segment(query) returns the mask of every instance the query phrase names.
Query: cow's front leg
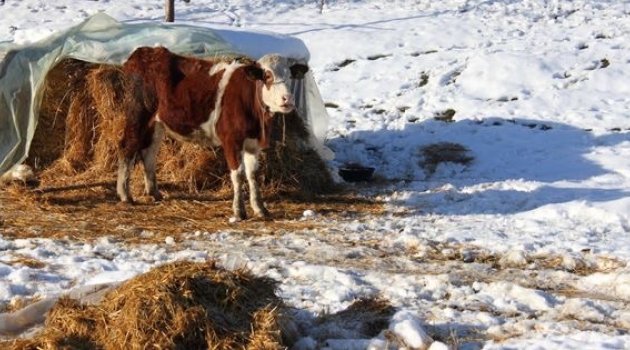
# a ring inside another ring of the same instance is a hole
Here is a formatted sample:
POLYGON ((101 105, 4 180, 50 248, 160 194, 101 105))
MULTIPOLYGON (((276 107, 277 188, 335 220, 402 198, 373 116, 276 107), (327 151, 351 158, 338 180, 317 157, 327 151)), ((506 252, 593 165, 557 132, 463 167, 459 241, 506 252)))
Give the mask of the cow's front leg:
POLYGON ((249 186, 250 204, 256 216, 263 218, 269 218, 270 214, 263 204, 256 178, 256 173, 258 161, 257 162, 259 150, 258 149, 250 150, 246 150, 243 155, 243 161, 245 168, 245 172, 249 186))
POLYGON ((233 211, 235 220, 243 220, 247 218, 244 202, 242 195, 242 166, 241 166, 233 171, 232 169, 230 174, 233 187, 233 211))
POLYGON ((154 128, 151 143, 147 148, 143 150, 141 154, 144 167, 145 194, 152 197, 156 201, 162 200, 162 196, 157 187, 156 174, 156 169, 157 157, 163 134, 163 128, 161 124, 157 123, 154 128))
POLYGON ((229 147, 228 145, 224 145, 224 152, 229 169, 233 188, 233 211, 235 220, 243 220, 247 218, 244 202, 242 195, 242 172, 243 174, 242 156, 240 147, 229 147))

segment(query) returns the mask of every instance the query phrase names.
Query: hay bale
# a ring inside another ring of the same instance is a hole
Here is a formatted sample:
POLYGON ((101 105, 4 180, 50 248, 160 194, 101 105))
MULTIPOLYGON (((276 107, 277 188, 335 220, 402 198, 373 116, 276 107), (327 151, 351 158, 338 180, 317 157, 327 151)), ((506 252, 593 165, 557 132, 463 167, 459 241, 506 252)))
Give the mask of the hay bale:
POLYGON ((79 171, 86 170, 89 165, 89 160, 92 155, 92 144, 95 134, 95 111, 91 102, 91 96, 84 93, 76 93, 73 98, 69 106, 66 123, 66 129, 63 155, 61 159, 69 164, 66 166, 74 171, 79 171))
MULTIPOLYGON (((43 185, 48 186, 89 181, 101 182, 114 179, 117 166, 117 151, 124 127, 125 81, 121 67, 110 65, 94 65, 68 58, 56 66, 47 77, 47 84, 52 90, 45 95, 41 110, 40 124, 36 132, 36 139, 47 141, 34 143, 31 153, 31 159, 46 159, 40 162, 43 169, 40 175, 43 185), (66 76, 76 77, 66 84, 62 83, 66 76)), ((301 117, 294 113, 288 116, 278 115, 274 118, 271 147, 263 153, 261 169, 261 189, 267 196, 271 193, 299 193, 310 197, 315 194, 330 192, 336 188, 324 161, 308 145, 309 134, 301 117)), ((229 190, 231 183, 227 166, 221 149, 211 149, 198 145, 165 138, 158 156, 157 176, 159 182, 178 185, 190 192, 205 190, 229 190)), ((138 170, 131 175, 138 178, 138 170)), ((136 192, 143 187, 135 185, 136 192)))
POLYGON ((67 155, 69 164, 74 164, 73 154, 75 145, 84 143, 84 139, 90 134, 83 129, 89 128, 89 122, 85 122, 93 112, 90 101, 90 97, 86 92, 86 75, 95 65, 74 59, 67 59, 62 61, 49 71, 46 77, 43 93, 42 102, 40 106, 38 124, 33 138, 27 163, 37 169, 44 169, 48 167, 54 162, 67 155), (77 129, 66 127, 67 122, 74 120, 77 129))
POLYGON ((122 70, 118 67, 111 65, 100 65, 88 73, 87 78, 87 86, 86 93, 93 98, 95 109, 98 113, 97 122, 97 132, 94 144, 94 153, 91 171, 100 174, 113 174, 117 166, 118 143, 122 138, 124 130, 125 122, 123 106, 125 99, 124 93, 125 87, 122 70))
POLYGON ((158 175, 161 181, 176 183, 183 183, 189 192, 197 192, 202 190, 211 189, 217 190, 226 189, 231 185, 228 174, 229 174, 227 164, 224 158, 222 149, 211 149, 192 143, 183 143, 166 137, 161 147, 158 157, 158 175))
POLYGON ((303 119, 294 111, 288 115, 276 114, 273 119, 271 139, 271 145, 269 149, 265 150, 261 161, 263 170, 263 186, 267 191, 280 192, 298 193, 308 197, 323 193, 331 193, 337 189, 325 163, 316 151, 308 145, 309 133, 303 119))
POLYGON ((219 268, 213 263, 176 262, 159 267, 130 280, 108 293, 99 304, 90 306, 65 298, 60 300, 50 312, 43 331, 33 339, 16 341, 10 346, 13 350, 74 348, 91 349, 253 349, 282 349, 287 345, 283 339, 283 323, 288 320, 284 314, 285 306, 275 294, 275 282, 266 278, 255 277, 243 270, 229 271, 219 268))

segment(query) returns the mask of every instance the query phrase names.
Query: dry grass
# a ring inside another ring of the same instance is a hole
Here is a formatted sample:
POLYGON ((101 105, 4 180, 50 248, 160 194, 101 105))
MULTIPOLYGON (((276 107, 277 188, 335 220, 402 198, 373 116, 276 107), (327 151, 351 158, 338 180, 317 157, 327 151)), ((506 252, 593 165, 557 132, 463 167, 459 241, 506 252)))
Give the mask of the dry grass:
POLYGON ((0 303, 0 313, 8 313, 17 311, 22 309, 32 304, 41 300, 40 295, 35 297, 17 297, 13 298, 10 302, 6 302, 0 303))
POLYGON ((285 314, 285 306, 275 294, 275 282, 267 278, 255 277, 243 270, 229 271, 217 267, 214 262, 201 263, 177 262, 159 267, 128 281, 105 295, 103 300, 97 305, 84 305, 75 300, 64 298, 60 299, 49 313, 43 330, 32 339, 15 341, 3 344, 11 350, 36 349, 209 349, 282 349, 289 345, 283 337, 283 325, 292 321, 285 314))
POLYGON ((346 329, 346 333, 350 329, 357 338, 364 338, 368 339, 377 336, 382 330, 387 328, 392 315, 395 313, 395 309, 388 300, 380 298, 363 298, 355 301, 347 308, 334 314, 320 316, 317 321, 318 324, 331 324, 336 327, 346 329))
POLYGON ((414 257, 416 261, 430 262, 439 261, 460 261, 466 263, 477 263, 489 265, 498 271, 511 270, 545 270, 566 271, 581 276, 587 276, 599 272, 610 272, 625 267, 626 263, 618 259, 607 257, 597 257, 595 262, 591 259, 576 257, 567 262, 567 256, 550 253, 524 256, 526 263, 516 266, 500 263, 505 253, 491 251, 485 248, 469 244, 427 241, 423 244, 407 248, 406 254, 414 257))
POLYGON ((381 203, 357 197, 351 194, 341 194, 315 197, 305 204, 303 199, 276 195, 265 198, 273 217, 273 221, 247 220, 234 225, 227 222, 231 214, 231 191, 197 194, 183 190, 165 183, 163 201, 155 203, 141 197, 136 205, 124 205, 119 203, 115 194, 114 183, 110 182, 102 186, 86 185, 75 190, 50 188, 31 190, 17 184, 0 190, 0 234, 8 238, 44 237, 49 238, 69 238, 88 241, 104 236, 111 236, 130 243, 143 242, 163 242, 166 236, 177 238, 183 234, 197 231, 208 232, 235 228, 256 235, 287 230, 308 229, 323 225, 322 221, 298 221, 305 209, 311 209, 326 218, 354 218, 366 215, 381 215, 384 209, 381 203), (144 231, 152 232, 150 236, 140 234, 144 231))
POLYGON ((28 267, 34 269, 40 269, 46 267, 46 263, 34 258, 25 255, 19 254, 13 254, 9 260, 2 259, 1 262, 5 264, 12 265, 20 265, 28 267))

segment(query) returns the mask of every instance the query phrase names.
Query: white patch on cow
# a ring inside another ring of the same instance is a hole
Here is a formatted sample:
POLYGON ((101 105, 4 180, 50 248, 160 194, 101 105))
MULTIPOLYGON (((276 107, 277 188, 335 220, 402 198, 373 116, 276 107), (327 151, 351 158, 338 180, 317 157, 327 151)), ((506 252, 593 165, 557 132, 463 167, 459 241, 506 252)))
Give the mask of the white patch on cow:
POLYGON ((214 146, 220 146, 221 142, 216 132, 216 124, 221 114, 222 101, 225 90, 234 71, 244 64, 236 62, 228 63, 222 63, 217 64, 211 68, 209 74, 213 75, 223 70, 225 70, 218 86, 216 99, 214 108, 211 112, 207 121, 200 125, 201 130, 203 130, 205 134, 214 146))
POLYGON ((263 101, 269 108, 271 112, 290 113, 294 108, 294 99, 289 87, 291 77, 288 59, 274 54, 266 55, 257 61, 266 72, 272 74, 273 80, 270 86, 264 85, 262 89, 262 97, 263 101))
POLYGON ((222 70, 227 68, 231 63, 223 62, 218 62, 218 63, 212 66, 209 72, 210 77, 211 76, 216 74, 222 70))
POLYGON ((258 157, 261 150, 259 143, 257 139, 248 139, 243 142, 243 163, 246 177, 249 185, 250 203, 255 215, 262 218, 266 218, 270 217, 270 213, 265 207, 262 201, 256 177, 256 172, 258 165, 258 157))
POLYGON ((267 216, 268 213, 261 200, 260 194, 256 178, 256 172, 258 165, 258 155, 260 151, 258 140, 254 139, 245 139, 243 146, 244 151, 243 154, 243 162, 246 178, 249 184, 250 204, 256 216, 263 217, 267 216))

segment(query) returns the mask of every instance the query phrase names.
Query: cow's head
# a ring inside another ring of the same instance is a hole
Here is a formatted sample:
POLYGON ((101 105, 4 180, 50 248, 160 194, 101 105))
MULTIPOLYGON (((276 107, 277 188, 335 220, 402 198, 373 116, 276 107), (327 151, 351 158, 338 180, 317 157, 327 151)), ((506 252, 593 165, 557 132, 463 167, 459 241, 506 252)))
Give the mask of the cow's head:
POLYGON ((295 106, 294 97, 290 90, 290 83, 291 79, 301 79, 308 70, 308 66, 301 64, 292 64, 288 58, 280 56, 276 54, 272 54, 264 56, 256 62, 261 69, 260 71, 252 71, 252 75, 263 82, 262 91, 262 98, 263 102, 269 109, 272 112, 288 113, 294 110, 295 106))

